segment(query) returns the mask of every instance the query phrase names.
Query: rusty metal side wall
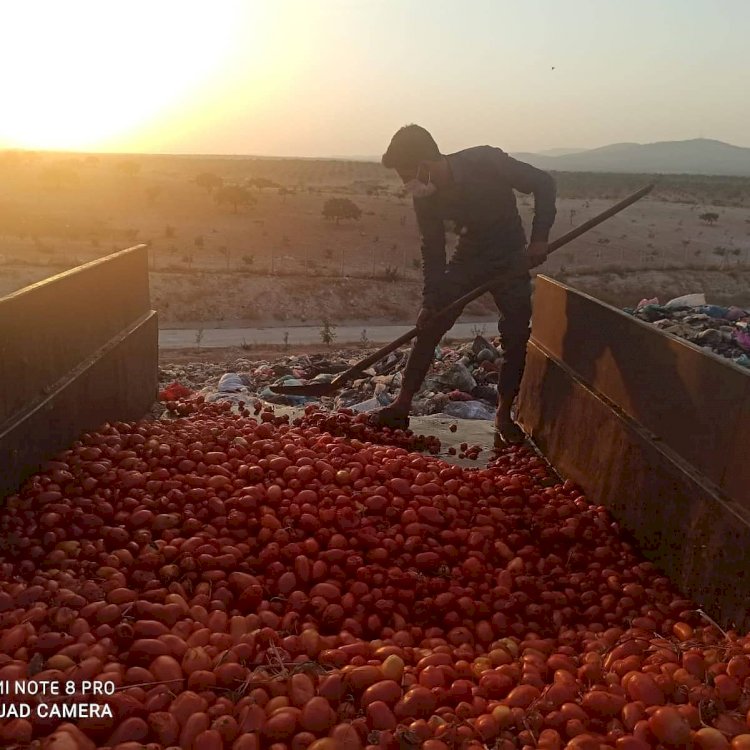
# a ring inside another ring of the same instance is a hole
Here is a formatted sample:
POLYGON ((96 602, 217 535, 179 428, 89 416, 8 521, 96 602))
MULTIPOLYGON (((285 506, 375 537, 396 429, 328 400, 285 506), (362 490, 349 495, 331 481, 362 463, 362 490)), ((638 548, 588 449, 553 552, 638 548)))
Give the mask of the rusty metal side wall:
POLYGON ((152 311, 114 338, 75 369, 49 395, 29 405, 24 413, 0 434, 0 498, 14 492, 22 481, 38 470, 40 464, 65 448, 83 432, 97 427, 106 421, 139 419, 147 413, 157 395, 158 363, 158 324, 156 312, 152 311))
POLYGON ((750 465, 738 440, 750 438, 750 374, 743 369, 700 348, 635 319, 631 316, 547 277, 538 277, 535 289, 532 339, 576 374, 580 380, 611 401, 626 414, 652 433, 735 499, 750 507, 750 465))
POLYGON ((577 378, 574 372, 532 341, 529 346, 526 371, 520 396, 521 422, 538 446, 561 474, 576 481, 592 501, 607 506, 623 528, 637 543, 643 554, 663 569, 682 590, 706 608, 725 625, 734 624, 744 629, 750 627, 750 610, 747 606, 750 584, 746 574, 746 552, 750 547, 750 511, 727 497, 667 447, 652 439, 648 432, 577 378))
POLYGON ((147 247, 141 245, 89 263, 25 288, 0 299, 0 426, 10 419, 94 352, 150 310, 147 247))

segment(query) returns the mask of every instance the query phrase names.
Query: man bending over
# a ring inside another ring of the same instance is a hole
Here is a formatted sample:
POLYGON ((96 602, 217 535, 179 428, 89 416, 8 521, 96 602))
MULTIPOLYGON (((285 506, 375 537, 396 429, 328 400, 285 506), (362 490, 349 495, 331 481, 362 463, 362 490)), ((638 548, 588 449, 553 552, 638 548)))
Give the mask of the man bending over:
POLYGON ((495 421, 496 437, 507 443, 523 442, 524 434, 512 418, 511 411, 523 374, 531 313, 531 287, 529 269, 541 264, 547 256, 549 232, 555 218, 555 183, 549 174, 510 157, 498 147, 480 146, 445 155, 441 154, 430 132, 417 125, 406 125, 395 134, 382 160, 384 166, 396 170, 411 195, 421 235, 424 282, 422 307, 417 320, 418 333, 403 375, 402 388, 393 403, 373 413, 371 419, 376 425, 406 428, 413 398, 426 376, 438 343, 460 315, 458 311, 447 316, 435 314, 442 308, 488 280, 497 277, 499 283, 490 291, 501 314, 498 326, 505 355, 498 386, 499 397, 495 421), (513 190, 535 196, 535 211, 530 240, 528 246, 513 190), (444 220, 452 220, 459 239, 454 256, 446 263, 444 220))

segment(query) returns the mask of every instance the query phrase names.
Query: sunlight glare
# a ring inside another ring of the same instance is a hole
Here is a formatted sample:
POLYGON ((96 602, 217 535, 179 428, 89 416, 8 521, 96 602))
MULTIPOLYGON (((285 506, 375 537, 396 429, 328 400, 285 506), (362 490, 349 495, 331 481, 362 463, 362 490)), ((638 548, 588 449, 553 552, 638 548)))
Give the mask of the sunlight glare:
POLYGON ((80 0, 44 2, 25 1, 21 3, 7 3, 0 10, 0 26, 3 30, 0 46, 0 68, 3 72, 3 100, 0 106, 0 148, 25 148, 73 150, 105 149, 127 141, 127 134, 158 121, 163 115, 221 80, 224 66, 238 44, 251 45, 258 40, 238 37, 258 26, 248 14, 262 12, 261 4, 230 0, 209 3, 171 0, 125 2, 80 0))

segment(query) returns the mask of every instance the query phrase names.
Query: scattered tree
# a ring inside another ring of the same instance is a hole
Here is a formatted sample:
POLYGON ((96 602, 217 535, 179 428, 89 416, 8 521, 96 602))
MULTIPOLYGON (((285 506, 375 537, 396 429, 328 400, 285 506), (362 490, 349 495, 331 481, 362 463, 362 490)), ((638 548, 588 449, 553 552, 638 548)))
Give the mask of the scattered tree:
POLYGON ((322 321, 322 325, 320 331, 321 340, 325 345, 330 346, 334 342, 336 335, 335 327, 326 316, 322 321))
POLYGON ((350 219, 359 220, 362 213, 361 209, 352 201, 346 198, 330 198, 324 205, 322 213, 325 220, 335 220, 338 226, 341 219, 350 219))
POLYGON ((211 194, 214 190, 222 187, 224 183, 224 179, 214 174, 215 173, 204 172, 196 176, 194 181, 198 186, 207 190, 211 194))
POLYGON ((238 213, 239 206, 246 206, 254 204, 256 200, 246 188, 236 185, 225 185, 217 189, 215 196, 215 200, 219 205, 228 204, 233 205, 233 213, 238 213))

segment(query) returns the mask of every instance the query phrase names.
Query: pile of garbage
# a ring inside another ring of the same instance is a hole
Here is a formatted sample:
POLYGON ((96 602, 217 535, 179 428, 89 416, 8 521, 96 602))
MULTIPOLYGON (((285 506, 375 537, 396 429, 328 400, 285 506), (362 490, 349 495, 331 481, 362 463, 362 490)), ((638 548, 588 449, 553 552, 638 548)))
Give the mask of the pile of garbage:
POLYGON ((716 354, 731 360, 742 367, 750 368, 750 311, 736 306, 724 306, 708 304, 704 294, 691 294, 672 299, 662 305, 657 298, 641 300, 635 308, 628 308, 624 310, 639 319, 650 323, 664 331, 675 335, 702 347, 709 349, 716 354))
MULTIPOLYGON (((273 361, 239 359, 230 364, 232 371, 226 371, 226 365, 218 367, 223 372, 218 379, 216 364, 206 368, 205 377, 201 378, 199 364, 164 366, 160 369, 160 389, 167 392, 177 384, 186 385, 204 396, 207 401, 225 401, 250 403, 257 399, 277 405, 298 406, 315 403, 332 410, 348 408, 356 412, 368 412, 391 403, 400 387, 410 349, 404 348, 395 351, 368 369, 346 387, 327 397, 316 398, 275 394, 271 389, 274 385, 298 385, 311 382, 329 382, 339 373, 348 369, 367 353, 360 351, 342 351, 328 355, 318 354, 285 356, 273 361)), ((434 362, 413 402, 412 415, 442 414, 455 418, 493 420, 498 397, 497 386, 502 357, 499 339, 490 341, 478 334, 472 342, 463 345, 436 347, 434 362)))
MULTIPOLYGON (((474 419, 493 419, 498 398, 497 385, 502 356, 502 351, 497 344, 478 335, 472 342, 458 347, 437 347, 431 368, 413 402, 412 415, 444 414, 452 417, 474 419)), ((327 405, 334 409, 349 408, 357 412, 366 412, 390 404, 401 386, 402 374, 409 355, 409 350, 398 350, 365 372, 363 377, 352 382, 350 387, 339 392, 327 405)))

